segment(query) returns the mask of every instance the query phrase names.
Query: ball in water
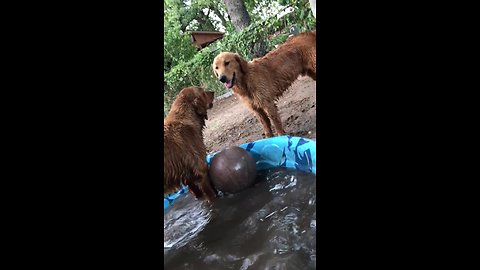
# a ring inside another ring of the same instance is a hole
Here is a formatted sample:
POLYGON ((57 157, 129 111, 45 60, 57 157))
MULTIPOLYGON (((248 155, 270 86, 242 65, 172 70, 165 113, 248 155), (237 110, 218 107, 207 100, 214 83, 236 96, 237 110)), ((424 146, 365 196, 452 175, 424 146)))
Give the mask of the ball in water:
POLYGON ((211 160, 209 171, 211 181, 215 188, 223 192, 232 193, 237 193, 251 186, 255 183, 256 175, 256 163, 254 159, 247 151, 239 147, 235 146, 233 147, 229 147, 217 153, 211 160))

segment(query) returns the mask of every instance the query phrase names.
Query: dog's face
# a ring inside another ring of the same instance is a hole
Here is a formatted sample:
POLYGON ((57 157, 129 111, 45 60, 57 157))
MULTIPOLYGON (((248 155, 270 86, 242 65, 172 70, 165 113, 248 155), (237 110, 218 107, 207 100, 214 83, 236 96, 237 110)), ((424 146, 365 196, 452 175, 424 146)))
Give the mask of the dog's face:
POLYGON ((240 60, 238 55, 233 53, 227 52, 223 52, 218 55, 215 58, 212 65, 213 70, 217 78, 223 83, 224 83, 225 87, 229 89, 233 87, 235 83, 236 77, 241 71, 240 60))
POLYGON ((181 90, 178 96, 183 98, 186 102, 190 103, 189 105, 193 106, 197 114, 203 117, 208 120, 207 114, 207 110, 213 108, 214 92, 209 91, 205 91, 199 87, 189 87, 181 90))

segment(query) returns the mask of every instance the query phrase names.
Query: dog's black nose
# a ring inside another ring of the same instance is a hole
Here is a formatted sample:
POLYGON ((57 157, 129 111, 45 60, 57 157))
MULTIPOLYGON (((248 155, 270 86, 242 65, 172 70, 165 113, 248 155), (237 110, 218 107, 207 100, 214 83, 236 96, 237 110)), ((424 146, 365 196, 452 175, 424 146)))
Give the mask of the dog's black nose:
POLYGON ((226 76, 224 75, 222 75, 219 80, 223 83, 225 83, 227 80, 226 76))

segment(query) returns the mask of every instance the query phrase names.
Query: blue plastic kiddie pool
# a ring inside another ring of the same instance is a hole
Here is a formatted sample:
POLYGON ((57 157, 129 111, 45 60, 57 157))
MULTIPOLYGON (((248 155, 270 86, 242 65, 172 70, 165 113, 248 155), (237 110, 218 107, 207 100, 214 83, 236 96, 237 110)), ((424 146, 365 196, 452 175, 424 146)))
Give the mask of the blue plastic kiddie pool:
MULTIPOLYGON (((280 136, 260 140, 240 145, 240 147, 251 153, 256 162, 257 171, 278 167, 283 167, 295 169, 316 174, 316 141, 310 139, 290 136, 280 136)), ((172 203, 176 199, 189 190, 187 186, 183 186, 180 190, 167 196, 164 200, 164 210, 168 208, 172 203)), ((216 153, 214 153, 207 156, 207 163, 210 164, 210 161, 216 153)))

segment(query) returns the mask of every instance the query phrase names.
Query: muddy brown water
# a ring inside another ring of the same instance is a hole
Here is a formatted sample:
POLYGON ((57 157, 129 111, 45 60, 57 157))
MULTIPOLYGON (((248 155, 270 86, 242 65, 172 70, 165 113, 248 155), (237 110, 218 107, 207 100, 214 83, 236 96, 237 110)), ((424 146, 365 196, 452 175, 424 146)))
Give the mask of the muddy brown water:
POLYGON ((164 267, 168 270, 223 270, 227 269, 252 270, 258 269, 295 270, 316 269, 316 186, 315 175, 290 169, 276 168, 271 170, 260 172, 255 186, 237 194, 225 196, 212 205, 194 199, 190 193, 177 199, 164 215, 164 267))

